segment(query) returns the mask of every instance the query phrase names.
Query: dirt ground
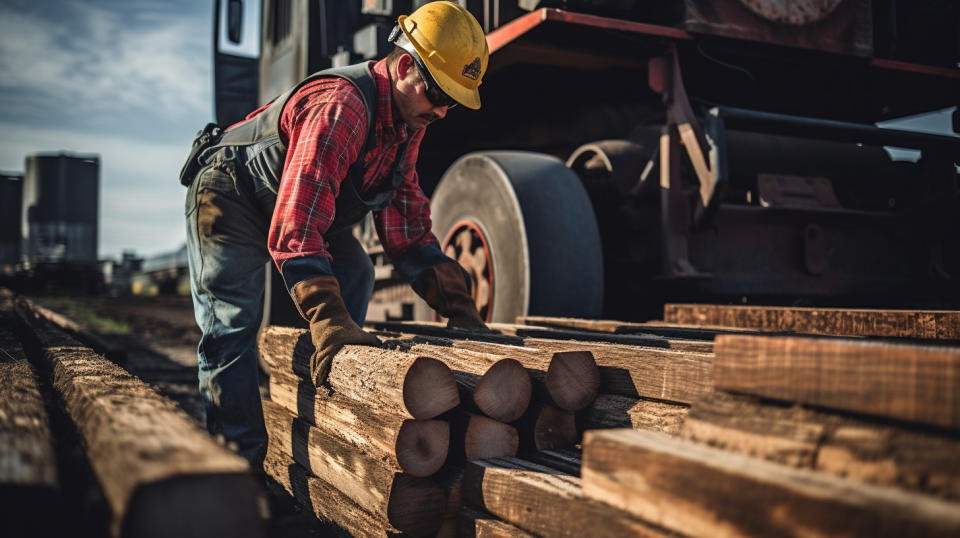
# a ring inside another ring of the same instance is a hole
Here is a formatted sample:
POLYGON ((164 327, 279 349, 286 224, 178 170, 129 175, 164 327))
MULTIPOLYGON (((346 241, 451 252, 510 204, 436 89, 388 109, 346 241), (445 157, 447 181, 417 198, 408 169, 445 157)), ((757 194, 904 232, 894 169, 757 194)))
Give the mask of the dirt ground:
MULTIPOLYGON (((201 334, 194 320, 191 298, 182 296, 166 296, 158 297, 131 296, 127 297, 33 297, 32 300, 77 322, 123 355, 121 366, 151 385, 180 406, 202 427, 205 421, 203 409, 197 386, 197 366, 196 347, 201 334)), ((270 536, 280 538, 301 538, 327 536, 350 536, 336 525, 318 519, 311 513, 302 509, 278 484, 268 479, 266 486, 271 507, 272 516, 269 526, 270 536)), ((261 392, 267 397, 266 377, 261 375, 261 392)))

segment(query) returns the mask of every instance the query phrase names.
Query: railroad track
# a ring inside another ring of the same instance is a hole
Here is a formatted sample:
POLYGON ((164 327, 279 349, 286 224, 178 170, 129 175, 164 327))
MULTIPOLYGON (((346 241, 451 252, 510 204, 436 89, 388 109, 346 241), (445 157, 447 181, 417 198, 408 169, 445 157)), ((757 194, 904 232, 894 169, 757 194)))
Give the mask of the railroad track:
MULTIPOLYGON (((447 330, 438 324, 374 323, 367 326, 385 342, 384 350, 349 346, 337 356, 328 388, 317 389, 307 379, 311 342, 306 331, 269 326, 261 335, 259 351, 272 368, 264 407, 272 440, 265 468, 317 521, 332 521, 352 535, 666 536, 895 535, 947 536, 960 534, 960 332, 960 311, 903 311, 668 305, 663 321, 640 323, 531 317, 493 326, 497 334, 481 335, 447 330)), ((56 354, 69 347, 35 324, 31 334, 47 334, 45 351, 23 364, 57 364, 56 354)), ((129 510, 113 510, 104 528, 122 529, 129 510)), ((53 375, 48 389, 60 390, 64 380, 53 375)), ((146 368, 146 374, 163 375, 163 368, 146 368)), ((80 368, 97 354, 71 363, 80 368)), ((92 446, 78 426, 82 446, 92 446)), ((17 346, 9 335, 3 349, 17 346)), ((45 373, 38 368, 42 395, 45 373)), ((95 464, 90 474, 103 481, 95 464)), ((223 451, 213 443, 208 455, 223 451)))

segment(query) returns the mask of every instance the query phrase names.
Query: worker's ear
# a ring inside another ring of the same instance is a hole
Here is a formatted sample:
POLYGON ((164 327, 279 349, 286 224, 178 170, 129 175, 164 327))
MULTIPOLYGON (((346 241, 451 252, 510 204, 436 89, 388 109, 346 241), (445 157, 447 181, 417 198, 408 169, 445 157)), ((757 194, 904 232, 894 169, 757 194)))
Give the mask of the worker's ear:
POLYGON ((407 77, 416 75, 416 71, 413 64, 414 61, 411 55, 408 53, 401 55, 397 62, 397 74, 399 79, 406 79, 407 77))

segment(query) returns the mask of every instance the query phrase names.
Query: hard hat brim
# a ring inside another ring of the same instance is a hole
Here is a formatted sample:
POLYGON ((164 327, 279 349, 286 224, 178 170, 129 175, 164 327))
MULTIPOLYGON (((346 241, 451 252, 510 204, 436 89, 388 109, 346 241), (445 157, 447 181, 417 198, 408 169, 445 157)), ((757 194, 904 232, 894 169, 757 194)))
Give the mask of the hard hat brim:
POLYGON ((405 23, 407 18, 404 14, 398 18, 398 25, 407 38, 408 45, 415 50, 411 51, 406 47, 402 47, 409 52, 415 52, 429 71, 434 80, 446 94, 463 106, 474 110, 478 110, 482 107, 478 88, 467 88, 458 83, 444 72, 432 66, 428 56, 428 52, 418 45, 417 40, 412 36, 405 23))

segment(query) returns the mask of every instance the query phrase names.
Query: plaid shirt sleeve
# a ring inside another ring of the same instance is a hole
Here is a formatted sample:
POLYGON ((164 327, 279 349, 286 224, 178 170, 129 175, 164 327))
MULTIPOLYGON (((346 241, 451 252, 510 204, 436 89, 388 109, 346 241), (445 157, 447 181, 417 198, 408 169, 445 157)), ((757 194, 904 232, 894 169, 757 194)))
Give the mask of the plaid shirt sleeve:
POLYGON ((293 96, 284 111, 281 121, 281 132, 285 134, 288 141, 288 150, 268 238, 268 249, 278 268, 288 259, 312 256, 325 257, 328 263, 331 258, 324 235, 335 217, 335 200, 350 165, 356 161, 366 134, 366 113, 362 98, 352 84, 342 79, 321 79, 303 87, 293 96))
POLYGON ((416 167, 419 149, 425 130, 421 129, 412 134, 403 163, 401 164, 405 179, 403 183, 397 188, 392 202, 382 210, 374 214, 374 221, 382 244, 387 255, 394 259, 413 247, 417 247, 439 243, 431 230, 431 225, 429 200, 420 187, 416 167))

